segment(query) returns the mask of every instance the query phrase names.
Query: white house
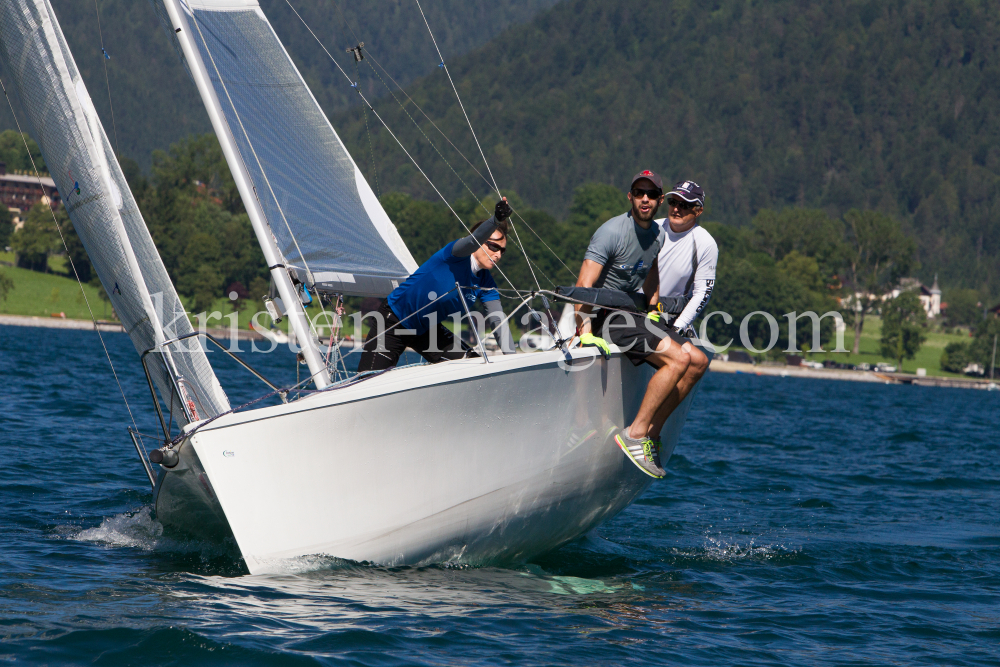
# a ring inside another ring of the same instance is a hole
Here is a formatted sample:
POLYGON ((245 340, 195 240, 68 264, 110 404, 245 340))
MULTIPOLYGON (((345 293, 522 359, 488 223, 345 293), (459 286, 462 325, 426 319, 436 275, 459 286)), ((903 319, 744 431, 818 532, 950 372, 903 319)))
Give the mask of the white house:
POLYGON ((900 285, 884 296, 883 300, 896 297, 905 291, 916 291, 924 308, 928 318, 932 319, 940 315, 941 311, 941 291, 939 288, 937 275, 936 273, 932 287, 928 288, 915 278, 904 278, 900 280, 900 285))

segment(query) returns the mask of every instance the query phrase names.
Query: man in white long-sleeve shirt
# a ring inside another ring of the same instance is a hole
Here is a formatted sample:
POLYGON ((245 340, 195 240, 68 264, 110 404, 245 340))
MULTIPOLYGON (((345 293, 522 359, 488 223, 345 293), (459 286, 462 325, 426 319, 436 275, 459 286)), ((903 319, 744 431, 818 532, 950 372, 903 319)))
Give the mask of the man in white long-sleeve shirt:
MULTIPOLYGON (((664 228, 665 237, 654 266, 659 276, 658 299, 661 306, 683 299, 687 301, 682 310, 672 321, 668 319, 663 323, 687 338, 694 338, 692 323, 707 305, 715 285, 718 248, 711 234, 697 223, 704 210, 704 190, 694 181, 680 181, 666 196, 667 218, 655 221, 664 228)), ((705 354, 689 342, 685 342, 681 349, 688 353, 690 361, 687 369, 656 413, 651 424, 650 432, 658 435, 668 417, 706 372, 709 362, 705 354)), ((664 310, 677 310, 669 308, 660 308, 664 310)), ((674 317, 664 314, 660 317, 674 317)))

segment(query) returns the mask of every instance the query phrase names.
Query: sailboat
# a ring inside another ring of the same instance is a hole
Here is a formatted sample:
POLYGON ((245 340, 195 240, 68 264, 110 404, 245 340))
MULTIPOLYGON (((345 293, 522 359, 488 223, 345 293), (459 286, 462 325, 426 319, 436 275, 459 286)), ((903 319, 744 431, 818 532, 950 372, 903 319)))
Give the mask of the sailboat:
MULTIPOLYGON (((48 0, 5 0, 0 11, 0 51, 13 77, 31 131, 65 200, 67 211, 124 326, 142 359, 167 443, 142 460, 153 483, 157 519, 165 526, 209 539, 233 538, 251 574, 281 571, 289 559, 319 555, 387 565, 446 563, 482 564, 525 560, 579 537, 628 507, 653 481, 625 458, 610 436, 635 416, 651 371, 631 364, 615 347, 607 360, 592 350, 553 345, 544 351, 399 368, 376 375, 338 381, 329 371, 302 304, 307 294, 325 290, 347 295, 385 296, 418 266, 255 0, 153 0, 200 93, 250 218, 286 316, 317 390, 273 406, 234 411, 206 356, 203 337, 192 328, 135 203, 48 0)), ((664 462, 674 449, 694 396, 689 396, 670 417, 662 434, 664 462)))

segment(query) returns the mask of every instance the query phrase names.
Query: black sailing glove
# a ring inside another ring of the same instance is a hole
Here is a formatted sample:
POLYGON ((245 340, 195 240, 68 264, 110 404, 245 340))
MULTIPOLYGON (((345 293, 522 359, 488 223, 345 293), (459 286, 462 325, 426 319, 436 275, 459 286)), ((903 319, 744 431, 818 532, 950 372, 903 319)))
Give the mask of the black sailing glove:
POLYGON ((494 216, 498 223, 508 219, 512 213, 512 209, 504 197, 496 204, 494 216))

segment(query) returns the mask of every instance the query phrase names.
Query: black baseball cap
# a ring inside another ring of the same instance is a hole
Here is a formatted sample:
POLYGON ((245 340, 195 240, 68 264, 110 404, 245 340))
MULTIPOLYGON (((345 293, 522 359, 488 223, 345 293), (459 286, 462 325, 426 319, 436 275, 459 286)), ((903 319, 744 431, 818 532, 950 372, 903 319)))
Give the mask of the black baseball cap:
POLYGON ((643 170, 634 176, 631 183, 630 188, 634 185, 636 181, 643 179, 650 180, 662 193, 663 185, 661 177, 655 173, 649 170, 643 170))
POLYGON ((680 181, 674 185, 673 189, 667 194, 670 195, 675 195, 690 203, 696 203, 704 208, 704 202, 705 194, 703 188, 693 181, 680 181))

